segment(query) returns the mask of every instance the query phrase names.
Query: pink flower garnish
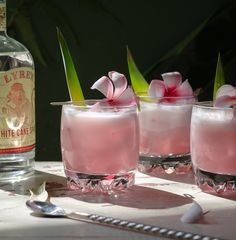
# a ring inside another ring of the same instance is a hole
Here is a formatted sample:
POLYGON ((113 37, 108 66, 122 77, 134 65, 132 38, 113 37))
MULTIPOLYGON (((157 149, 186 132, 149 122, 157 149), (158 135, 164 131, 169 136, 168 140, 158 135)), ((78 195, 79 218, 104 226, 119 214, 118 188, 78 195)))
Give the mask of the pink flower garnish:
POLYGON ((182 80, 182 75, 178 72, 168 72, 170 73, 166 73, 162 74, 162 76, 163 80, 152 80, 149 86, 148 95, 151 97, 159 97, 157 98, 165 97, 169 98, 180 97, 194 97, 194 94, 192 88, 189 83, 186 79, 183 83, 182 80))
POLYGON ((214 103, 214 106, 217 107, 232 107, 236 108, 236 89, 232 85, 226 84, 222 86, 217 90, 216 97, 216 99, 214 103))
POLYGON ((109 78, 106 76, 104 76, 99 79, 95 82, 91 88, 92 89, 96 89, 106 96, 106 99, 99 102, 99 105, 111 105, 116 106, 133 105, 137 104, 137 98, 134 93, 132 89, 128 86, 126 77, 122 74, 115 71, 112 71, 108 73, 109 78))

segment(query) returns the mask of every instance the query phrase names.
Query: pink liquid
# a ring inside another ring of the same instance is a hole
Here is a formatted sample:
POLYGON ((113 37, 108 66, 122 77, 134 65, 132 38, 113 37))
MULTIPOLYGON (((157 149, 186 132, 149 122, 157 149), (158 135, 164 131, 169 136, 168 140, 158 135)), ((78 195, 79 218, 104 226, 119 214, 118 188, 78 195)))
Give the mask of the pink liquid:
POLYGON ((154 103, 144 103, 141 107, 141 111, 139 115, 140 125, 140 152, 145 155, 164 156, 173 155, 186 154, 190 152, 190 128, 191 112, 192 106, 188 105, 173 106, 169 105, 158 105, 154 103))
POLYGON ((139 133, 137 115, 135 111, 127 113, 128 112, 90 112, 68 111, 64 110, 62 113, 61 128, 61 140, 62 156, 65 168, 79 173, 94 174, 109 174, 126 173, 137 168, 138 159, 139 133))
POLYGON ((226 110, 229 112, 222 112, 225 110, 208 111, 199 109, 199 110, 193 113, 193 118, 191 132, 191 148, 192 160, 194 165, 201 170, 214 173, 223 174, 236 175, 236 120, 232 110, 226 110))

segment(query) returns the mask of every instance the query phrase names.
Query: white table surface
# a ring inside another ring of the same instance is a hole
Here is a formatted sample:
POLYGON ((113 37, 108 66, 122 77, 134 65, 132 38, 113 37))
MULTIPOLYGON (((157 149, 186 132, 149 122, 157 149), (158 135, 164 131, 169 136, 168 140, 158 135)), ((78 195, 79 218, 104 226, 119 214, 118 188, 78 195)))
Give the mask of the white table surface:
POLYGON ((25 202, 29 199, 29 193, 28 189, 38 185, 44 181, 47 183, 47 190, 51 197, 52 202, 59 205, 69 212, 76 211, 81 211, 125 219, 166 228, 173 228, 178 230, 219 237, 230 240, 236 240, 236 198, 225 198, 204 193, 195 185, 191 174, 156 178, 139 173, 137 173, 135 185, 127 191, 111 197, 103 195, 98 196, 93 194, 79 194, 75 191, 71 191, 66 188, 66 181, 61 162, 36 162, 36 171, 33 177, 23 181, 12 183, 0 182, 0 239, 22 239, 26 240, 31 239, 43 240, 52 239, 87 239, 118 239, 163 239, 157 237, 110 228, 63 218, 43 218, 32 216, 30 210, 25 206, 25 202), (198 202, 204 210, 208 212, 200 222, 192 224, 185 224, 180 221, 181 216, 187 211, 192 204, 193 200, 198 202))

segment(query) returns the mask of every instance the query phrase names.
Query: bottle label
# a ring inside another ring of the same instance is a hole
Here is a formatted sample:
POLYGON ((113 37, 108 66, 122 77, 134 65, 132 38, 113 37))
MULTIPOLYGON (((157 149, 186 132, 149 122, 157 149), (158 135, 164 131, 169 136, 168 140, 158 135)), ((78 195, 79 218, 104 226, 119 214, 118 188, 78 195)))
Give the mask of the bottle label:
POLYGON ((0 1, 0 31, 5 31, 6 29, 6 3, 2 3, 5 1, 1 2, 3 1, 0 1))
POLYGON ((4 154, 17 153, 28 151, 35 147, 35 106, 34 104, 35 100, 34 77, 34 72, 32 68, 24 67, 20 67, 4 72, 0 72, 0 154, 4 154))

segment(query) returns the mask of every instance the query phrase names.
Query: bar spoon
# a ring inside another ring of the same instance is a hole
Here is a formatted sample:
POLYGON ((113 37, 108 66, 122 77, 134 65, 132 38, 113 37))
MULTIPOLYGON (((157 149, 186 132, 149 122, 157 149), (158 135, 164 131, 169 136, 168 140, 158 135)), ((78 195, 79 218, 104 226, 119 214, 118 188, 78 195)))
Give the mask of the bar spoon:
POLYGON ((109 217, 93 214, 78 212, 66 213, 64 209, 49 202, 44 201, 30 200, 26 200, 26 206, 33 211, 34 214, 42 216, 53 217, 62 217, 89 223, 93 223, 98 224, 104 226, 116 228, 124 230, 146 234, 161 237, 161 239, 165 238, 168 239, 178 239, 199 240, 223 240, 215 237, 208 236, 187 232, 170 229, 157 226, 149 225, 144 224, 116 218, 109 217))

